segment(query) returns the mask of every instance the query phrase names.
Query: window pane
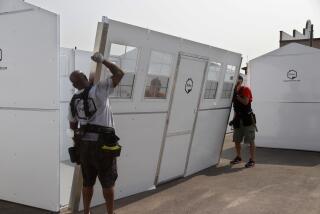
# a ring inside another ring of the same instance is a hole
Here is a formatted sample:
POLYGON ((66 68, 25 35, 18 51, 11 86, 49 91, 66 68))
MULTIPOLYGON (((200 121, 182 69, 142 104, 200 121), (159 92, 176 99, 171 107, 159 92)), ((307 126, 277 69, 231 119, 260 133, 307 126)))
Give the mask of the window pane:
POLYGON ((119 96, 126 98, 130 98, 132 96, 131 92, 132 94, 132 90, 131 86, 120 86, 120 91, 121 95, 119 96))
POLYGON ((172 55, 156 51, 152 51, 151 53, 149 65, 147 81, 145 91, 145 98, 166 98, 168 88, 169 80, 172 70, 172 62, 173 60, 172 55))
POLYGON ((146 84, 145 94, 145 98, 166 98, 166 95, 168 86, 169 78, 165 77, 149 76, 148 75, 147 86, 146 84))
POLYGON ((109 60, 113 62, 123 69, 126 72, 135 72, 137 60, 138 53, 138 49, 137 48, 128 46, 115 44, 111 44, 110 55, 109 60))
POLYGON ((151 63, 149 66, 149 70, 148 74, 155 75, 159 75, 161 74, 161 70, 162 64, 151 63))
POLYGON ((221 97, 224 98, 231 98, 232 91, 233 87, 233 83, 225 82, 223 86, 223 92, 221 97))
POLYGON ((221 63, 212 62, 209 64, 208 71, 208 78, 206 79, 211 80, 217 81, 219 82, 220 73, 221 69, 221 63))
POLYGON ((209 99, 209 93, 210 91, 206 89, 205 92, 204 97, 205 99, 209 99))
POLYGON ((226 73, 225 75, 223 87, 223 90, 221 98, 225 98, 226 99, 231 98, 232 90, 234 85, 234 81, 236 70, 236 66, 231 65, 227 65, 226 73))
POLYGON ((227 71, 226 69, 225 80, 223 81, 228 82, 233 82, 234 80, 234 78, 236 70, 236 66, 231 65, 227 65, 227 71))
POLYGON ((163 76, 170 77, 172 65, 172 56, 169 54, 158 52, 156 51, 152 51, 151 54, 149 66, 148 74, 155 75, 159 75, 163 76))
POLYGON ((117 65, 124 70, 125 74, 118 86, 115 88, 114 92, 111 96, 111 97, 116 98, 125 98, 127 99, 132 97, 132 94, 136 69, 138 53, 138 49, 135 47, 117 44, 112 43, 109 56, 109 60, 117 65))
POLYGON ((135 75, 131 73, 126 73, 123 77, 121 81, 115 89, 114 88, 114 93, 109 96, 112 98, 122 98, 129 99, 132 97, 133 87, 134 83, 135 75))
POLYGON ((126 46, 112 43, 111 46, 110 52, 110 56, 120 56, 125 54, 126 50, 126 46))
POLYGON ((211 62, 208 67, 208 71, 206 83, 205 90, 206 90, 204 98, 207 99, 215 99, 216 97, 216 89, 217 89, 220 77, 221 65, 221 63, 215 62, 211 62))
POLYGON ((206 90, 204 98, 207 99, 214 99, 216 98, 216 94, 218 85, 218 82, 216 81, 207 80, 206 85, 205 92, 206 90), (207 91, 207 95, 206 93, 207 91))
POLYGON ((128 73, 124 75, 121 81, 121 84, 120 85, 132 86, 134 82, 134 76, 136 75, 129 73, 128 73))

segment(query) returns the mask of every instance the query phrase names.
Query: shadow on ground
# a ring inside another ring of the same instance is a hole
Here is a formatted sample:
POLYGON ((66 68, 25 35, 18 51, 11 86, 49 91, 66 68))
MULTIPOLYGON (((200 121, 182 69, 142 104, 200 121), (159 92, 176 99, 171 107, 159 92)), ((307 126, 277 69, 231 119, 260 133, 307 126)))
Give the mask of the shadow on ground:
MULTIPOLYGON (((281 149, 277 149, 257 147, 256 152, 256 160, 257 164, 268 164, 275 165, 296 166, 311 167, 315 166, 320 165, 320 152, 303 151, 293 150, 281 149)), ((224 150, 222 154, 221 158, 231 160, 235 157, 235 152, 233 147, 224 150)), ((249 150, 247 146, 243 146, 243 151, 242 153, 243 157, 243 161, 248 160, 248 156, 249 150)))
POLYGON ((45 211, 47 210, 38 209, 31 207, 26 206, 5 201, 0 201, 0 213, 3 214, 52 214, 55 212, 45 211))

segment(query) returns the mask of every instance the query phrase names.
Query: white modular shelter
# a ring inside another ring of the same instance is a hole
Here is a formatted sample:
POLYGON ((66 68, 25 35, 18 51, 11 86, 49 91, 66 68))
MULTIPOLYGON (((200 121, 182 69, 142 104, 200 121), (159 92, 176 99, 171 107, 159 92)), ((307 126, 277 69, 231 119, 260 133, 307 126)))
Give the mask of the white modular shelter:
POLYGON ((1 120, 0 131, 0 199, 28 205, 54 211, 59 211, 59 116, 60 112, 59 103, 59 17, 55 14, 33 6, 22 1, 12 0, 0 0, 0 83, 1 87, 0 94, 0 116, 1 120))
MULTIPOLYGON (((122 67, 126 73, 111 100, 112 108, 115 115, 116 130, 121 138, 120 142, 123 147, 123 152, 119 160, 119 177, 116 188, 118 198, 127 196, 148 190, 158 184, 180 177, 187 176, 214 165, 219 161, 230 110, 231 101, 235 78, 238 74, 241 63, 241 55, 236 53, 183 39, 150 30, 111 20, 109 20, 109 29, 105 55, 112 61, 122 67), (161 87, 159 94, 150 94, 154 79, 160 82, 161 87)), ((102 194, 95 194, 92 205, 103 203, 102 194)))
MULTIPOLYGON (((116 188, 118 198, 146 191, 158 184, 180 177, 187 176, 218 163, 221 151, 230 109, 232 93, 241 62, 241 55, 236 53, 119 22, 110 20, 108 38, 105 56, 125 70, 126 74, 111 99, 112 107, 115 116, 116 128, 123 150, 118 162, 119 176, 116 188)), ((0 38, 0 79, 1 89, 0 113, 3 120, 0 137, 0 199, 6 200, 54 211, 59 211, 60 162, 68 159, 67 149, 73 142, 65 135, 69 123, 66 119, 68 103, 74 91, 68 79, 70 72, 77 69, 90 73, 90 52, 59 48, 59 19, 57 15, 26 3, 21 0, 0 0, 0 25, 2 30, 0 38)), ((100 192, 96 191, 92 206, 103 202, 100 192)), ((61 192, 68 191, 62 187, 61 192)))
POLYGON ((320 151, 320 139, 319 135, 320 117, 320 88, 319 84, 320 74, 319 70, 320 66, 320 50, 295 43, 292 43, 250 61, 249 68, 250 83, 252 88, 254 97, 253 108, 256 113, 259 132, 257 133, 256 142, 257 146, 266 147, 316 151, 320 151))

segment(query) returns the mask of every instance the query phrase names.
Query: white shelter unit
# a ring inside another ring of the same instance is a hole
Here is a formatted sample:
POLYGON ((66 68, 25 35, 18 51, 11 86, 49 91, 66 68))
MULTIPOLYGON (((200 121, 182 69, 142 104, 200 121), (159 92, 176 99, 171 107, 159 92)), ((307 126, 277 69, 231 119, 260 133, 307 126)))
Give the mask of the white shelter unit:
MULTIPOLYGON (((124 148, 122 155, 119 159, 119 177, 116 190, 118 198, 127 196, 151 189, 157 184, 195 173, 218 163, 219 161, 229 114, 234 83, 241 63, 241 56, 231 52, 142 28, 115 21, 109 19, 109 29, 107 45, 105 54, 110 60, 119 65, 127 72, 111 99, 112 108, 115 115, 116 129, 121 139, 120 142, 124 148), (154 80, 160 81, 161 88, 158 94, 151 94, 152 86, 154 80)), ((103 202, 102 193, 94 195, 93 206, 103 202)), ((91 60, 87 59, 88 67, 91 60)), ((100 191, 99 186, 96 191, 100 191)))
POLYGON ((320 74, 319 70, 320 66, 320 50, 295 43, 290 44, 250 61, 249 68, 250 83, 252 88, 254 98, 253 107, 257 117, 257 123, 259 131, 256 137, 256 142, 257 146, 266 147, 316 151, 320 151, 319 131, 320 121, 320 88, 319 84, 320 74))
MULTIPOLYGON (((109 19, 109 28, 105 56, 124 69, 126 74, 112 96, 111 102, 117 131, 123 150, 118 162, 119 177, 116 187, 116 197, 120 198, 148 190, 156 185, 176 178, 190 175, 218 163, 220 156, 229 115, 233 88, 241 63, 241 55, 236 53, 119 22, 109 19)), ((77 69, 90 73, 90 52, 63 48, 59 49, 59 16, 19 0, 0 0, 0 29, 7 29, 1 32, 0 43, 1 56, 0 65, 0 79, 1 89, 0 113, 5 122, 1 126, 0 141, 5 143, 0 143, 0 199, 16 202, 53 211, 59 211, 59 186, 64 181, 59 179, 59 162, 68 160, 67 148, 73 143, 65 134, 69 123, 66 119, 68 103, 74 91, 68 79, 70 72, 77 69)), ((103 200, 101 192, 96 190, 92 205, 101 204, 103 200)), ((62 178, 72 180, 72 176, 62 178)), ((61 187, 60 192, 68 191, 61 187)))
POLYGON ((60 112, 59 105, 59 51, 60 47, 59 38, 59 19, 57 15, 21 1, 13 0, 0 0, 0 25, 1 29, 0 42, 0 83, 1 87, 0 94, 0 117, 2 122, 0 128, 0 199, 19 203, 54 211, 59 211, 59 116, 60 112))

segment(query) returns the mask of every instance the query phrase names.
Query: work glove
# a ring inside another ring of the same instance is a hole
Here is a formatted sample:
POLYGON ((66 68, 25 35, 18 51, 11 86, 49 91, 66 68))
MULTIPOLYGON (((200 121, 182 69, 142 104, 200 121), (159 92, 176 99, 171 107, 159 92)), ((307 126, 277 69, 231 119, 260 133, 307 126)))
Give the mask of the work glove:
POLYGON ((102 54, 98 52, 96 52, 92 57, 91 55, 91 59, 96 62, 98 63, 102 63, 104 59, 103 54, 102 54))

